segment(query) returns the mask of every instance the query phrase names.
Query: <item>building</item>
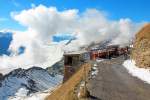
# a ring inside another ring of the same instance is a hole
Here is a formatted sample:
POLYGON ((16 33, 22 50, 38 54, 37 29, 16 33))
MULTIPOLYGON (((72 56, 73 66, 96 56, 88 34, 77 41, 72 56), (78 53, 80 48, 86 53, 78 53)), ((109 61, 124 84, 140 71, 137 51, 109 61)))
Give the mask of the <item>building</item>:
POLYGON ((67 81, 80 67, 80 66, 88 60, 90 60, 90 53, 86 51, 75 51, 77 52, 73 52, 65 53, 64 56, 64 77, 63 82, 67 81))
POLYGON ((119 45, 108 45, 110 46, 105 46, 107 47, 100 49, 102 48, 98 48, 94 50, 91 50, 91 58, 92 60, 96 60, 98 58, 110 58, 116 56, 118 56, 118 53, 119 45))

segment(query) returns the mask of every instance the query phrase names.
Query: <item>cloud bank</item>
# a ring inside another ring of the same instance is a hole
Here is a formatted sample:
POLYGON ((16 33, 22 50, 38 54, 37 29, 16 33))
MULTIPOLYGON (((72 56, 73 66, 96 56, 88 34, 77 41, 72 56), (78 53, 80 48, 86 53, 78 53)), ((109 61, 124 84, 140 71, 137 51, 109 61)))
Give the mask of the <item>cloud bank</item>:
POLYGON ((47 7, 43 5, 38 5, 40 6, 35 7, 19 12, 12 12, 11 14, 12 18, 22 25, 26 27, 28 29, 25 31, 14 31, 13 34, 13 39, 8 49, 12 52, 11 56, 1 56, 0 59, 1 63, 0 64, 0 71, 5 71, 9 69, 14 69, 20 67, 24 68, 28 68, 34 65, 41 66, 45 68, 51 65, 60 59, 61 59, 64 50, 67 51, 74 50, 78 50, 81 46, 85 46, 88 45, 93 42, 99 42, 107 40, 111 40, 111 44, 115 44, 126 45, 129 41, 132 37, 133 38, 136 32, 143 24, 144 23, 135 23, 131 20, 128 18, 117 20, 109 20, 103 11, 101 11, 94 9, 87 9, 85 12, 81 13, 76 9, 65 10, 63 11, 58 11, 57 8, 53 7, 47 7), (76 39, 71 42, 70 44, 66 45, 65 46, 63 41, 58 44, 53 44, 52 38, 54 34, 58 34, 60 33, 69 33, 74 36, 75 36, 76 39), (19 55, 18 51, 20 47, 25 47, 25 50, 23 54, 19 55))

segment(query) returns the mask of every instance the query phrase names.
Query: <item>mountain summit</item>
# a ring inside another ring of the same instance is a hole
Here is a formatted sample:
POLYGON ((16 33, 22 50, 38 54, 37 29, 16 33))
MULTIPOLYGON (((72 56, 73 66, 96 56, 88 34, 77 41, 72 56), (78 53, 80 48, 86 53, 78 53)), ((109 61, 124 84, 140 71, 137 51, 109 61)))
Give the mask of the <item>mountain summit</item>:
POLYGON ((45 90, 54 88, 56 86, 61 83, 62 79, 62 76, 57 74, 58 75, 53 75, 49 74, 48 70, 37 67, 33 67, 28 69, 27 70, 19 68, 14 70, 8 74, 4 76, 1 76, 0 85, 0 100, 9 100, 7 99, 11 96, 16 96, 16 95, 20 89, 24 89, 25 92, 26 90, 25 94, 20 93, 22 94, 20 95, 26 95, 26 96, 36 92, 43 91, 45 90))

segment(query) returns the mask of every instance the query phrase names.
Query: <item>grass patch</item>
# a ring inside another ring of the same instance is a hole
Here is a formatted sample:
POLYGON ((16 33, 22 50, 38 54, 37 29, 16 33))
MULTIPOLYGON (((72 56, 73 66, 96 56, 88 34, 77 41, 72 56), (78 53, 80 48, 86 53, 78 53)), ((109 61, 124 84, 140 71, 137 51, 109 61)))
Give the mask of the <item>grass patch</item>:
POLYGON ((80 83, 84 76, 84 65, 86 68, 86 75, 88 75, 89 70, 90 72, 91 66, 90 64, 85 64, 83 65, 82 65, 78 71, 67 81, 63 84, 62 85, 62 86, 52 93, 51 92, 51 96, 50 94, 46 99, 47 100, 78 100, 77 96, 75 92, 76 86, 80 83))

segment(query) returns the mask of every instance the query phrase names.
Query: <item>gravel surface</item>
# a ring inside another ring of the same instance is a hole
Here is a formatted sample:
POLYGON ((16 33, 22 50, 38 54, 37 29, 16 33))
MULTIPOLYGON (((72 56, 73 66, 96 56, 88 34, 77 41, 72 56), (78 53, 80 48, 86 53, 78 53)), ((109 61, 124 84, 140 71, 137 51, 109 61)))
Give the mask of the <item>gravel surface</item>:
POLYGON ((95 78, 92 79, 88 81, 88 88, 90 92, 91 96, 88 100, 150 100, 150 85, 146 83, 145 83, 139 79, 130 75, 127 71, 122 65, 123 61, 123 57, 119 57, 114 59, 109 60, 105 60, 101 62, 100 61, 97 65, 98 71, 98 73, 95 78))

